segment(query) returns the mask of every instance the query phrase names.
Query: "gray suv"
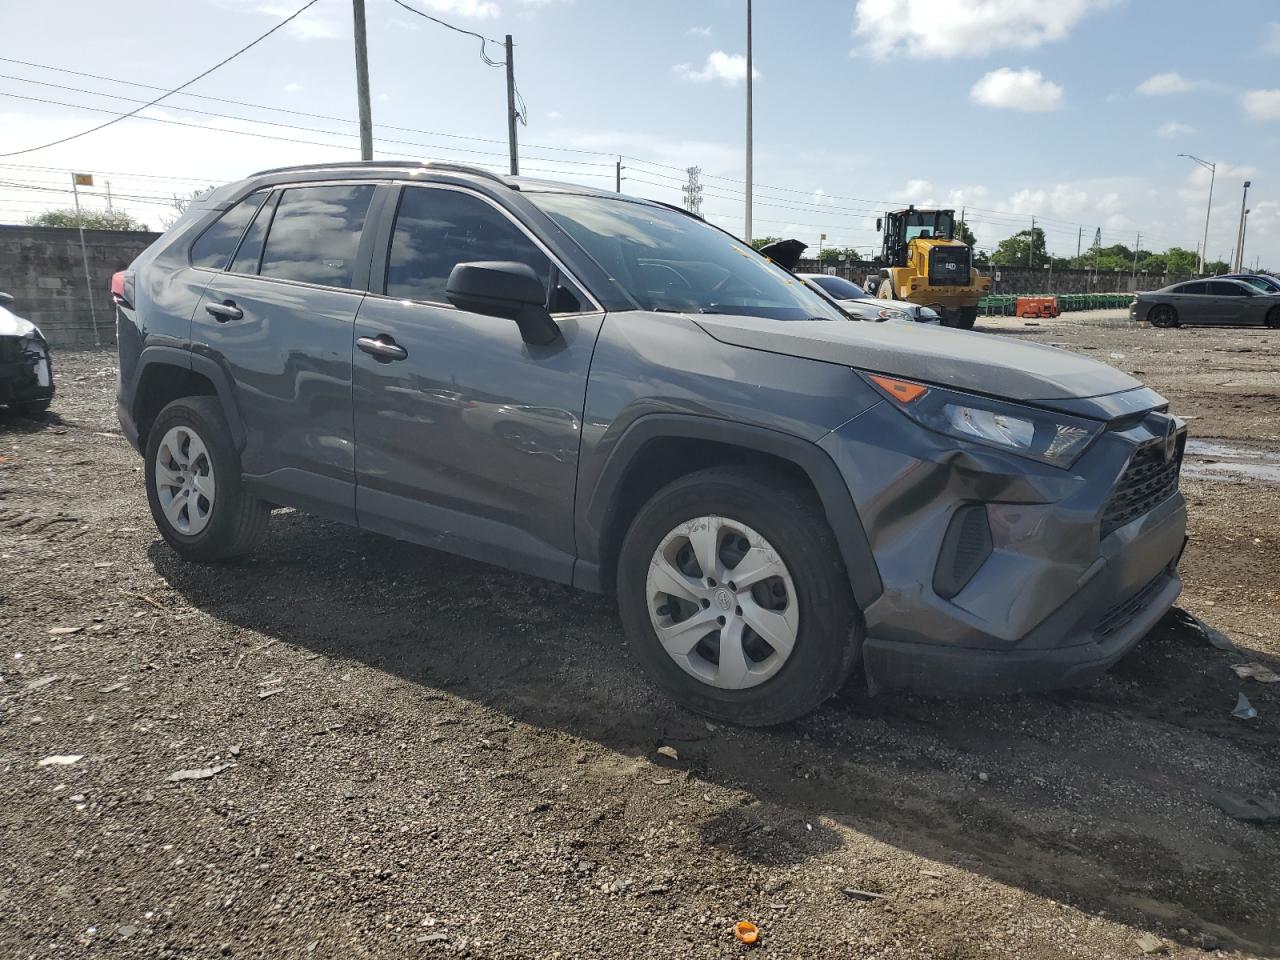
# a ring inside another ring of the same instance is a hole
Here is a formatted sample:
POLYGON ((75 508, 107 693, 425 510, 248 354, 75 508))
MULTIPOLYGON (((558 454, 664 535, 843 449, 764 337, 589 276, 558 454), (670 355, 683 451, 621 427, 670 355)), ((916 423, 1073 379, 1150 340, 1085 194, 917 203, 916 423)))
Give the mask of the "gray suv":
POLYGON ((277 504, 594 591, 615 591, 627 637, 657 684, 685 707, 744 725, 782 722, 816 708, 860 668, 869 687, 965 694, 1078 684, 1106 670, 1149 630, 1177 598, 1186 509, 1177 482, 1186 432, 1159 395, 1112 367, 1055 349, 963 331, 850 321, 829 300, 730 235, 677 208, 571 185, 505 177, 447 164, 380 162, 273 169, 211 192, 114 281, 120 361, 119 420, 142 456, 149 506, 164 540, 190 561, 222 561, 252 549, 277 504))

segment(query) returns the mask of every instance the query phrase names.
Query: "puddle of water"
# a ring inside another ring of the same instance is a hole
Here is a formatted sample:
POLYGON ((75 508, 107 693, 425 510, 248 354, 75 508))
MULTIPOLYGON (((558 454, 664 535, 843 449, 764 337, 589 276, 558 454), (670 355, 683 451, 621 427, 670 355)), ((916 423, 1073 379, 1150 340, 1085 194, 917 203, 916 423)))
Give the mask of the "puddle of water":
POLYGON ((1280 483, 1280 453, 1216 440, 1204 440, 1192 438, 1187 441, 1186 456, 1182 470, 1185 476, 1204 479, 1220 479, 1257 480, 1270 483, 1280 483))

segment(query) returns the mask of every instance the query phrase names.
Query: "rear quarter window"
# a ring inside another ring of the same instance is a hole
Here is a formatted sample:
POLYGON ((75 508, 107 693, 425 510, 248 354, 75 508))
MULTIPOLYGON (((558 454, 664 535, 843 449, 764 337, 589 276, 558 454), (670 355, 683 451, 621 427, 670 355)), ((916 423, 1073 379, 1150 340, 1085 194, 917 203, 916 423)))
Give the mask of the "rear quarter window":
POLYGON ((236 250, 246 228, 267 195, 267 190, 255 192, 230 208, 201 234, 191 246, 190 259, 193 266, 222 271, 236 250))

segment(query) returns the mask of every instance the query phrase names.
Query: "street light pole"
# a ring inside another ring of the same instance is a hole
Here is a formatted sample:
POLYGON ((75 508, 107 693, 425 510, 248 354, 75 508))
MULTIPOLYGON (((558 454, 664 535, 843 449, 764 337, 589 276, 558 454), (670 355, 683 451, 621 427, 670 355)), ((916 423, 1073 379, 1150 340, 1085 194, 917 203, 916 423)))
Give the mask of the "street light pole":
POLYGON ((1251 185, 1251 181, 1244 180, 1240 220, 1238 231, 1235 257, 1233 261, 1233 272, 1241 273, 1246 212, 1247 196, 1248 190, 1251 185))
POLYGON ((1210 217, 1212 206, 1214 184, 1216 177, 1216 163, 1211 163, 1189 154, 1178 154, 1179 157, 1191 159, 1201 166, 1210 170, 1211 175, 1205 221, 1204 237, 1198 260, 1198 274, 1203 276, 1205 272, 1205 261, 1207 253, 1207 245, 1210 217))

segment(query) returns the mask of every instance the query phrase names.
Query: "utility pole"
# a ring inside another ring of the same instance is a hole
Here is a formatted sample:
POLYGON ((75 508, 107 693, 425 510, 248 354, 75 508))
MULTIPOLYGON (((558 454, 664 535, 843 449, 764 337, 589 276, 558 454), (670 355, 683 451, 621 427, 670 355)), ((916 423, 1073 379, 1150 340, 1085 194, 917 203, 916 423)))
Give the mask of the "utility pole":
POLYGON ((1141 241, 1140 231, 1137 235, 1134 251, 1131 277, 1131 281, 1136 284, 1136 267, 1141 241))
POLYGON ((516 177, 519 173, 517 137, 517 118, 515 90, 512 35, 507 34, 505 39, 508 122, 508 127, 510 158, 510 174, 516 177))
POLYGON ((744 222, 745 234, 744 239, 749 245, 752 240, 752 182, 753 178, 752 137, 752 85, 753 81, 752 50, 752 0, 747 0, 746 80, 746 168, 745 211, 744 222))
POLYGON ((1241 272, 1243 252, 1244 233, 1245 225, 1247 196, 1248 190, 1251 185, 1251 181, 1245 180, 1241 208, 1240 224, 1238 229, 1235 256, 1233 262, 1233 272, 1241 272))
POLYGON ((107 209, 108 213, 112 213, 113 209, 111 189, 111 181, 105 181, 106 199, 107 209))
POLYGON ((353 0, 354 35, 358 105, 359 109, 359 129, 362 161, 369 161, 373 159, 372 132, 365 13, 365 0, 353 0))
POLYGON ((1078 232, 1077 249, 1077 254, 1076 256, 1078 260, 1081 254, 1082 240, 1082 236, 1083 226, 1079 224, 1078 232))
POLYGON ((94 306, 94 292, 88 262, 81 210, 79 202, 78 187, 82 185, 87 186, 93 186, 93 178, 91 174, 80 174, 72 172, 71 176, 72 180, 76 214, 76 219, 82 256, 82 263, 84 272, 93 333, 96 347, 102 347, 96 321, 96 310, 94 306))
POLYGON ((1032 268, 1033 264, 1034 239, 1035 231, 1035 217, 1031 216, 1031 227, 1029 235, 1028 260, 1027 263, 1028 268, 1032 268))
POLYGON ((621 157, 619 156, 615 166, 615 174, 616 192, 620 193, 621 191, 622 173, 623 167, 621 163, 621 157))

